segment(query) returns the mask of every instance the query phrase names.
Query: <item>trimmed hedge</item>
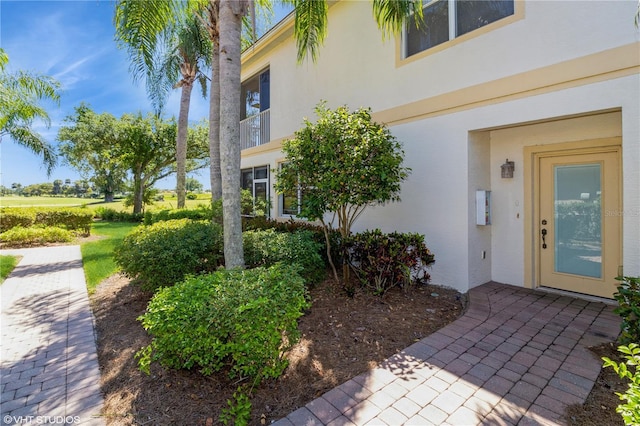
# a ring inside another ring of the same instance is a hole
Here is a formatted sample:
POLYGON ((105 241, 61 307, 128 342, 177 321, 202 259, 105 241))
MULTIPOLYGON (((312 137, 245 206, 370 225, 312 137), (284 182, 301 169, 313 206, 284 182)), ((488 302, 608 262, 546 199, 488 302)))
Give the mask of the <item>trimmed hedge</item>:
POLYGON ((213 207, 209 206, 201 205, 194 209, 167 209, 158 211, 148 212, 144 213, 144 225, 150 225, 162 221, 182 219, 201 220, 212 221, 222 224, 222 202, 217 202, 213 207))
POLYGON ((139 223, 143 221, 143 214, 139 213, 134 213, 123 211, 119 211, 112 208, 104 207, 99 207, 95 209, 95 215, 101 219, 105 221, 116 222, 126 222, 139 223))
POLYGON ((93 219, 93 212, 85 208, 14 208, 0 208, 0 232, 4 232, 18 226, 26 227, 42 225, 41 226, 63 227, 69 230, 83 231, 84 235, 89 235, 91 226, 93 219))
POLYGON ((310 231, 297 231, 292 233, 278 232, 273 229, 257 231, 244 231, 243 236, 244 255, 246 266, 250 268, 261 266, 269 266, 282 261, 287 264, 297 264, 302 268, 300 274, 308 284, 315 284, 324 279, 326 271, 326 265, 321 255, 323 246, 314 240, 314 234, 310 231))
POLYGON ((228 365, 230 377, 248 378, 256 385, 264 378, 278 378, 287 366, 287 360, 281 355, 299 340, 297 320, 309 306, 303 280, 298 274, 298 266, 277 264, 269 268, 259 268, 248 270, 220 270, 211 274, 192 277, 177 285, 160 290, 151 300, 145 314, 140 317, 143 326, 153 338, 152 343, 137 353, 140 368, 148 373, 151 362, 158 361, 164 366, 177 369, 189 369, 196 368, 205 375, 210 375, 228 365))
POLYGON ((184 279, 186 275, 214 271, 221 264, 223 257, 223 244, 222 229, 220 225, 204 221, 194 221, 186 219, 164 221, 148 226, 138 227, 124 238, 121 245, 114 250, 114 257, 116 262, 128 277, 139 279, 144 289, 154 291, 162 287, 170 286, 184 279))
MULTIPOLYGON (((262 230, 273 229, 280 232, 294 233, 298 231, 310 231, 313 235, 313 239, 322 246, 321 255, 326 263, 328 260, 326 250, 326 241, 323 227, 304 221, 291 219, 287 221, 279 221, 261 216, 255 217, 243 217, 243 231, 254 230, 262 230)), ((333 230, 329 235, 332 251, 332 258, 337 262, 341 262, 342 257, 341 242, 341 238, 340 234, 337 230, 333 230)))
POLYGON ((71 242, 75 236, 73 232, 63 228, 57 227, 28 227, 16 226, 7 231, 0 234, 0 242, 6 243, 13 246, 22 246, 39 245, 47 243, 66 242, 71 242))

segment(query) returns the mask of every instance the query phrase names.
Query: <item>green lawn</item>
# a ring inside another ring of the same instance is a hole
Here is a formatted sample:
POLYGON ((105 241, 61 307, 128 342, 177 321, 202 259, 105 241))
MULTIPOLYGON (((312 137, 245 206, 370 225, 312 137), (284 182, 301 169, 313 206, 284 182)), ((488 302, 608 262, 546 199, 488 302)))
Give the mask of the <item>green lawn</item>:
POLYGON ((0 255, 0 284, 3 282, 15 267, 19 261, 19 257, 6 255, 0 255))
POLYGON ((101 239, 81 244, 81 249, 87 286, 89 294, 92 294, 97 286, 101 281, 117 272, 117 266, 112 255, 114 250, 122 241, 122 239, 138 225, 134 223, 112 222, 95 222, 92 228, 92 235, 104 237, 101 239))
POLYGON ((5 207, 75 207, 89 204, 99 202, 99 200, 87 198, 57 197, 49 197, 45 196, 35 197, 9 196, 2 196, 0 199, 0 206, 5 207))
MULTIPOLYGON (((45 196, 37 197, 7 196, 2 196, 0 199, 0 207, 39 207, 79 207, 85 205, 89 208, 94 209, 102 207, 109 208, 119 211, 132 211, 132 207, 125 207, 122 199, 107 204, 100 199, 65 197, 49 197, 45 196)), ((177 204, 177 200, 176 196, 169 193, 164 193, 164 201, 158 201, 151 205, 146 206, 146 210, 150 211, 176 208, 177 204)), ((197 195, 197 200, 186 200, 186 208, 195 208, 199 205, 209 205, 211 202, 211 193, 202 193, 197 195)))

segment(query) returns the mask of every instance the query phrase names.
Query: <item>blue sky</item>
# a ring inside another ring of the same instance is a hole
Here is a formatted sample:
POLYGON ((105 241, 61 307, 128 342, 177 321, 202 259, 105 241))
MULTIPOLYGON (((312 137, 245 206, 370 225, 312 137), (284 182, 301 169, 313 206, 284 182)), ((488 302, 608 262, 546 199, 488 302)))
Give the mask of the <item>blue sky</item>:
MULTIPOLYGON (((24 1, 0 0, 0 46, 9 54, 9 71, 26 70, 55 77, 62 85, 61 105, 47 105, 52 124, 48 129, 41 123, 35 127, 50 143, 55 144, 57 132, 65 117, 73 113, 74 107, 83 102, 89 104, 97 113, 108 112, 118 117, 124 113, 140 111, 144 113, 152 109, 145 92, 144 83, 134 84, 129 69, 129 63, 126 52, 118 49, 114 40, 113 14, 115 2, 103 0, 66 1, 24 1)), ((9 187, 16 181, 24 186, 35 183, 52 182, 56 179, 80 179, 79 174, 70 168, 60 165, 47 177, 41 158, 8 138, 3 138, 0 148, 0 184, 9 187)), ((190 121, 197 121, 208 117, 208 102, 194 89, 190 112, 190 121)), ((166 103, 165 115, 178 115, 179 92, 175 90, 166 103)), ((175 184, 175 177, 169 177, 156 186, 163 188, 172 188, 175 184)), ((208 169, 195 176, 208 187, 208 169)), ((276 17, 284 17, 284 11, 278 11, 276 17)))

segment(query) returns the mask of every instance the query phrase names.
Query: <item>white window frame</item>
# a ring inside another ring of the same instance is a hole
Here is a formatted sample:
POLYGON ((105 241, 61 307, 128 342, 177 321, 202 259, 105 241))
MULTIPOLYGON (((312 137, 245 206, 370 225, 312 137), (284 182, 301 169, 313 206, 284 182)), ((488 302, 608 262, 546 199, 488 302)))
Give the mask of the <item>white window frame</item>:
MULTIPOLYGON (((262 183, 266 184, 266 198, 267 206, 271 205, 270 204, 271 189, 270 186, 270 178, 271 174, 269 165, 260 165, 262 166, 248 167, 241 169, 241 179, 242 177, 242 173, 250 170, 252 174, 252 179, 251 190, 254 203, 255 208, 256 190, 256 184, 262 183), (260 178, 256 179, 255 174, 255 169, 261 169, 266 167, 267 174, 267 178, 260 178)), ((268 208, 266 214, 267 218, 271 216, 270 208, 268 208)), ((241 180, 240 184, 242 189, 246 189, 242 187, 243 183, 241 180)))
POLYGON ((408 43, 407 28, 407 23, 403 26, 401 39, 402 59, 406 59, 432 49, 436 48, 459 38, 467 36, 482 28, 493 24, 516 14, 517 2, 519 0, 512 0, 514 5, 514 13, 482 26, 459 36, 456 35, 456 16, 457 0, 432 0, 423 5, 423 10, 424 10, 439 2, 448 2, 448 25, 449 35, 448 40, 439 44, 412 54, 410 55, 407 54, 408 43))

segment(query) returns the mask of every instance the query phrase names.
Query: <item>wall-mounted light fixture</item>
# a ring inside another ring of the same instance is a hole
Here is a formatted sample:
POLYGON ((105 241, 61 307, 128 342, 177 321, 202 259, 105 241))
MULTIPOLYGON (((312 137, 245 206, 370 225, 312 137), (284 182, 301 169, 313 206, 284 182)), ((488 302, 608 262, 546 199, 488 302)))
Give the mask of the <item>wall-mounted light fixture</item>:
POLYGON ((501 177, 504 178, 513 178, 514 174, 515 165, 514 161, 510 161, 506 159, 505 163, 501 165, 501 177))

